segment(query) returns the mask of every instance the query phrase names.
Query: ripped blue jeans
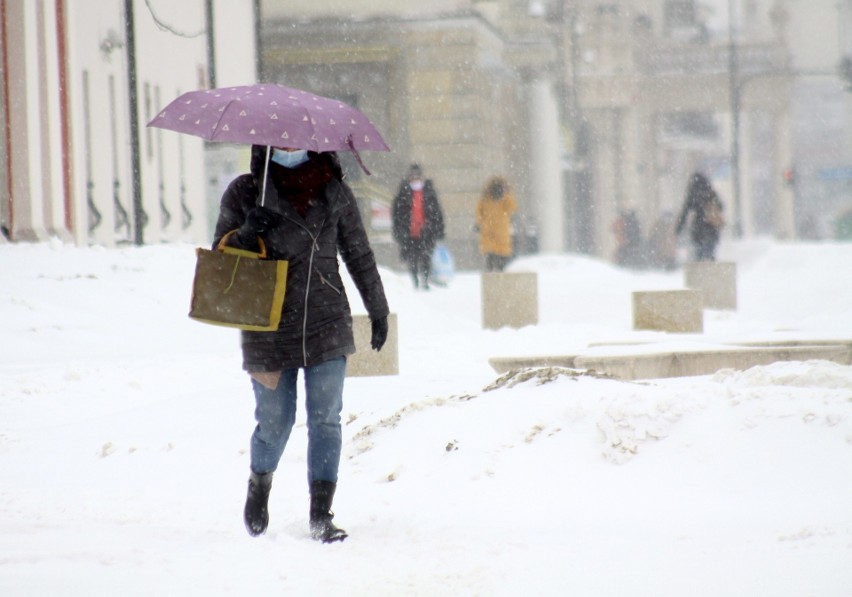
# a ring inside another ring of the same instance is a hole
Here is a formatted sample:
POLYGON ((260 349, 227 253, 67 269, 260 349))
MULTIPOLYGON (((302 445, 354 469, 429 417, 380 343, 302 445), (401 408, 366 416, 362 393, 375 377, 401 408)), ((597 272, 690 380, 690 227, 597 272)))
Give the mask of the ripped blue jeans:
MULTIPOLYGON (((303 368, 308 435, 308 483, 319 480, 337 483, 342 441, 340 415, 342 408, 342 396, 346 365, 346 357, 339 357, 311 367, 303 368)), ((256 401, 255 417, 257 424, 251 438, 250 449, 251 468, 255 473, 262 474, 275 471, 286 446, 296 418, 298 368, 283 370, 276 389, 270 389, 252 378, 252 383, 256 401)))

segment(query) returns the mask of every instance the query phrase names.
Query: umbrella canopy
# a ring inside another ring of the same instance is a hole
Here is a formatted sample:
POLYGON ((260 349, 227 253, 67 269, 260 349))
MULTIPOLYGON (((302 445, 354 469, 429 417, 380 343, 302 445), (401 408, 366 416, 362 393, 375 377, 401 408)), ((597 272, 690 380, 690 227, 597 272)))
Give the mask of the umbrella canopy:
POLYGON ((310 150, 317 152, 352 150, 390 151, 388 147, 370 120, 357 109, 337 100, 277 84, 264 83, 252 85, 220 88, 187 92, 169 103, 148 125, 200 137, 206 140, 242 144, 252 144, 310 150))

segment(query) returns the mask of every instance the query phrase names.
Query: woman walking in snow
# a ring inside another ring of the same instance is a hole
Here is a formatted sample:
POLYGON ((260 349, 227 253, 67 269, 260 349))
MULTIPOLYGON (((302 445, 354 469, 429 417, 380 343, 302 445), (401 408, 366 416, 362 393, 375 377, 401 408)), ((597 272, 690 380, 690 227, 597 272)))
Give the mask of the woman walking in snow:
POLYGON ((313 538, 326 543, 346 539, 347 533, 333 524, 331 508, 337 485, 342 440, 340 418, 347 355, 355 352, 350 308, 338 268, 338 252, 357 287, 372 322, 371 348, 380 351, 386 339, 388 306, 376 264, 353 194, 344 180, 336 154, 252 146, 250 172, 233 180, 223 195, 215 231, 214 248, 229 231, 229 243, 242 249, 257 250, 259 236, 265 241, 269 258, 289 261, 285 300, 278 330, 270 332, 243 331, 241 337, 243 367, 250 375, 256 403, 255 416, 257 423, 250 441, 250 474, 244 514, 246 528, 253 537, 265 533, 269 520, 268 504, 273 474, 278 466, 295 421, 297 400, 297 376, 301 369, 304 379, 308 434, 308 478, 310 498, 310 531, 313 538))

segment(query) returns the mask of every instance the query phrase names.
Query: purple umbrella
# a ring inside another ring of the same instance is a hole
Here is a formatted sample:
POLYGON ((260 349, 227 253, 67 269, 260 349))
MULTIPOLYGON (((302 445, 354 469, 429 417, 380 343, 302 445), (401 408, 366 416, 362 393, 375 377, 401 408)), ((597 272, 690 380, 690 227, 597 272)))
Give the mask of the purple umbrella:
POLYGON ((187 92, 168 104, 148 125, 193 135, 207 140, 243 144, 253 144, 296 149, 306 149, 318 152, 352 150, 360 163, 359 150, 389 151, 388 147, 370 120, 360 111, 342 102, 305 91, 269 83, 252 85, 220 88, 187 92))

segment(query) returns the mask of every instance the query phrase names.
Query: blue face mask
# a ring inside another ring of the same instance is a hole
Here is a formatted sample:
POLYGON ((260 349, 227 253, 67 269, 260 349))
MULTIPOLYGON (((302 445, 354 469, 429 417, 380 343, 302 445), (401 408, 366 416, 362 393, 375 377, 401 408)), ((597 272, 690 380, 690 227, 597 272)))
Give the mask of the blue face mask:
POLYGON ((308 161, 309 158, 307 150, 302 149, 293 151, 286 151, 274 148, 272 149, 271 161, 272 161, 286 168, 294 168, 308 161))

